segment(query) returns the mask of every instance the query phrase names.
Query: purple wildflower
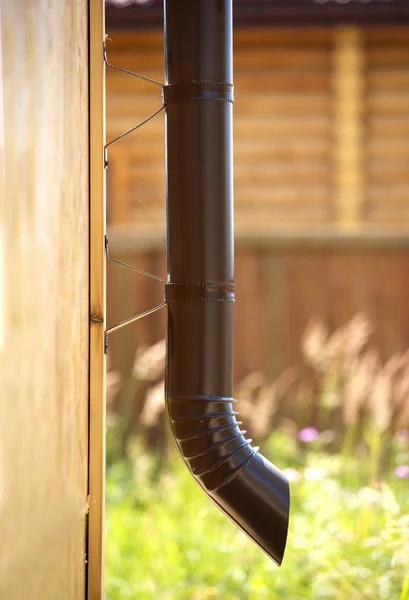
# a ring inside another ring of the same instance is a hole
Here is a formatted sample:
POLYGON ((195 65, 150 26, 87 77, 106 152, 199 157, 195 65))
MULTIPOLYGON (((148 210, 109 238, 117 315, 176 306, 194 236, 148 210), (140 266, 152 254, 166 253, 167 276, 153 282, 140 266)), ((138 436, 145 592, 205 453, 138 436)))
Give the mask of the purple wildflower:
POLYGON ((409 466, 407 465, 399 465, 395 468, 394 472, 395 476, 401 478, 409 478, 409 466))
POLYGON ((405 441, 409 440, 409 430, 407 429, 402 429, 397 432, 397 439, 400 441, 405 441))
POLYGON ((318 430, 316 428, 312 427, 307 427, 305 428, 304 428, 298 433, 298 437, 300 441, 306 443, 310 443, 314 441, 318 438, 319 434, 318 430))

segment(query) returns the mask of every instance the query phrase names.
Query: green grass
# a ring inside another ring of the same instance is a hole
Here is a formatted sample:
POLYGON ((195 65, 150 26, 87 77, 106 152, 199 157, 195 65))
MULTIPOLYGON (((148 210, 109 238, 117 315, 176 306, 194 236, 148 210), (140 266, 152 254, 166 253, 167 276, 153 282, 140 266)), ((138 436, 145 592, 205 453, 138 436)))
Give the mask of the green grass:
POLYGON ((340 599, 409 600, 409 480, 399 480, 392 475, 374 489, 370 485, 371 462, 340 455, 327 455, 315 450, 301 457, 292 439, 276 433, 263 451, 278 465, 295 468, 300 478, 291 484, 292 502, 288 544, 282 568, 278 568, 216 508, 190 476, 181 459, 175 456, 165 470, 158 474, 155 460, 135 447, 133 464, 122 463, 110 468, 107 481, 106 600, 112 600, 287 600, 336 600, 340 599))

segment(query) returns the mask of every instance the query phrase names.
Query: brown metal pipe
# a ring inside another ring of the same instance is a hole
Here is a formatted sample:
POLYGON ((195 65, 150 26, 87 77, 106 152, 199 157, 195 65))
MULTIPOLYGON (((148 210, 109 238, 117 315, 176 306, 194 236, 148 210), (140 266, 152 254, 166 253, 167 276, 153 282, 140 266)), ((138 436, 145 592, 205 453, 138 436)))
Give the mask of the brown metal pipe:
POLYGON ((257 451, 245 437, 238 420, 235 401, 232 396, 232 339, 234 292, 233 172, 232 0, 165 0, 165 48, 166 82, 164 97, 166 108, 167 222, 168 276, 166 288, 168 315, 166 395, 167 410, 173 434, 180 452, 192 474, 214 502, 277 563, 281 564, 286 543, 289 513, 289 484, 283 474, 257 451))

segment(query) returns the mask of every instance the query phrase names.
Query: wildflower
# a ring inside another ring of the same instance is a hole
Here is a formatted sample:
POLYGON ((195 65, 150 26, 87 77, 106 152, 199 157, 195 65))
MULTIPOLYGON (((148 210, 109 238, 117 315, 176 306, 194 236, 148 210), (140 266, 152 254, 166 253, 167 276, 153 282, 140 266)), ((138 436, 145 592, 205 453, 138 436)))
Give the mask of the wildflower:
POLYGON ((407 429, 402 429, 397 432, 397 439, 400 441, 405 441, 409 440, 409 430, 407 429))
POLYGON ((301 442, 308 443, 314 442, 318 437, 319 433, 317 429, 313 427, 305 427, 307 428, 303 428, 298 434, 298 437, 301 442))
POLYGON ((395 468, 394 472, 395 476, 401 478, 409 478, 409 466, 407 465, 399 465, 395 468))

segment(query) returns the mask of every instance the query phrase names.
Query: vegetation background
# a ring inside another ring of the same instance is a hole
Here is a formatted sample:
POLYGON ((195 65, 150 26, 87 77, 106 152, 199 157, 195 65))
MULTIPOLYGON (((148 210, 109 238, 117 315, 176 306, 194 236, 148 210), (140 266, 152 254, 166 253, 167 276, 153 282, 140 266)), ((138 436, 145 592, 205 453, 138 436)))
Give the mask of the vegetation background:
POLYGON ((117 373, 108 372, 109 429, 108 446, 106 569, 106 600, 251 600, 300 599, 329 600, 409 600, 409 353, 397 354, 383 364, 372 341, 373 326, 364 315, 356 315, 348 324, 330 334, 319 321, 311 321, 302 340, 303 363, 283 373, 275 382, 269 382, 262 373, 252 373, 237 388, 240 412, 251 435, 262 442, 262 452, 285 471, 291 482, 292 503, 288 545, 282 568, 278 568, 247 537, 219 512, 191 477, 167 436, 163 393, 164 341, 137 353, 131 380, 121 381, 117 373), (128 419, 136 410, 138 419, 128 419))

